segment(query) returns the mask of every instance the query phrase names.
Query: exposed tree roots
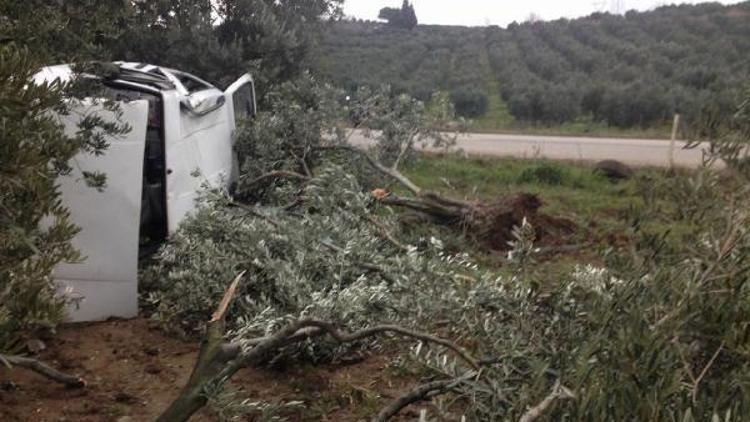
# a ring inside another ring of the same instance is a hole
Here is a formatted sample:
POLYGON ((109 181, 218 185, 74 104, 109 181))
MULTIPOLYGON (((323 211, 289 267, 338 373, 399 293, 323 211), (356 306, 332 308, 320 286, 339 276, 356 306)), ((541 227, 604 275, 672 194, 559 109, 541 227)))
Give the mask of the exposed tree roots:
POLYGON ((557 239, 564 238, 576 231, 575 225, 567 220, 551 217, 538 212, 542 204, 537 196, 530 194, 520 194, 503 198, 491 203, 462 201, 444 197, 428 192, 424 192, 414 197, 403 197, 392 195, 381 197, 380 202, 386 205, 402 207, 417 212, 436 224, 460 227, 464 232, 480 241, 492 250, 507 250, 513 238, 512 233, 514 227, 520 226, 525 218, 536 229, 536 238, 548 244, 554 244, 557 239))

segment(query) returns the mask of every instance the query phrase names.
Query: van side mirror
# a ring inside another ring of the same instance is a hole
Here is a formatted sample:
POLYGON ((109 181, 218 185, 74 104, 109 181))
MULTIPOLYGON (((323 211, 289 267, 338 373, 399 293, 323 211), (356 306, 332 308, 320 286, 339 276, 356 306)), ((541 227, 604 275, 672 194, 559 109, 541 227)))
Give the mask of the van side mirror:
POLYGON ((224 95, 220 95, 201 99, 196 97, 195 95, 191 95, 191 96, 181 101, 181 107, 190 113, 197 116, 204 116, 222 107, 226 101, 224 95))

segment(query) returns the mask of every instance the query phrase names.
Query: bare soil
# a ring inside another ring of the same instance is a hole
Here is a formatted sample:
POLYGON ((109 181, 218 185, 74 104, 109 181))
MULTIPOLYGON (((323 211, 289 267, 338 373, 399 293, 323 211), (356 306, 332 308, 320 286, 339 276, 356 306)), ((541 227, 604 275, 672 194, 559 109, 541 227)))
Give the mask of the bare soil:
POLYGON ((510 242, 514 240, 513 231, 515 227, 521 227, 525 218, 535 228, 536 242, 539 246, 557 246, 565 244, 577 230, 576 224, 569 220, 555 217, 544 214, 539 211, 543 204, 537 196, 532 194, 519 194, 499 199, 486 207, 483 211, 486 215, 482 217, 477 236, 493 251, 504 251, 510 249, 510 242))
MULTIPOLYGON (((68 421, 153 421, 176 396, 190 374, 199 345, 166 336, 144 317, 131 320, 115 320, 101 323, 68 325, 63 327, 38 358, 65 372, 81 376, 89 383, 85 389, 69 389, 20 368, 12 370, 0 369, 0 421, 8 422, 15 421, 55 422, 68 421)), ((284 415, 292 421, 355 421, 366 420, 401 393, 413 387, 419 380, 398 374, 389 368, 390 359, 386 356, 365 356, 356 363, 318 366, 302 365, 288 367, 282 370, 260 369, 247 369, 237 374, 232 381, 233 386, 253 401, 279 402, 300 401, 304 403, 300 408, 284 415)), ((193 421, 215 421, 219 418, 205 408, 193 421)), ((403 416, 414 418, 416 411, 407 409, 403 416)))

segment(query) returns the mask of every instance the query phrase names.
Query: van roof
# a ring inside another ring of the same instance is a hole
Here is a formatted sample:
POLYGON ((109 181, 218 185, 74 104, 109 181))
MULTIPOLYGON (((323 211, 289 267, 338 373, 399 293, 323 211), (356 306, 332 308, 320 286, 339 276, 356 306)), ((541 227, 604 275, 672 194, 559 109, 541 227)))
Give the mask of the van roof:
MULTIPOLYGON (((193 75, 177 70, 150 64, 133 62, 112 62, 119 70, 112 78, 113 82, 122 81, 161 91, 177 90, 182 95, 186 96, 193 92, 212 89, 216 89, 213 85, 193 75)), ((44 67, 33 78, 34 83, 52 82, 57 79, 65 82, 69 81, 74 73, 72 65, 67 64, 44 67)))

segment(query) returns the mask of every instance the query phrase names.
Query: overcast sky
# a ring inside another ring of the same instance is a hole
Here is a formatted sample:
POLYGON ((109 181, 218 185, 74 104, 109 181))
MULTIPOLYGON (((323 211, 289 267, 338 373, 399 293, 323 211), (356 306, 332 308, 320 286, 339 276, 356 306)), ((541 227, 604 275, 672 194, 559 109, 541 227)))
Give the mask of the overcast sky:
MULTIPOLYGON (((522 22, 533 14, 547 21, 563 17, 573 18, 587 15, 597 11, 626 11, 632 9, 647 10, 660 5, 675 3, 675 1, 650 0, 489 0, 413 0, 419 21, 426 24, 465 25, 477 26, 490 24, 504 26, 514 21, 522 22)), ((345 0, 344 8, 346 15, 364 19, 375 20, 381 7, 400 7, 403 0, 345 0)), ((700 3, 700 0, 692 1, 676 1, 676 3, 700 3)), ((720 0, 723 4, 737 3, 740 1, 720 0)))

